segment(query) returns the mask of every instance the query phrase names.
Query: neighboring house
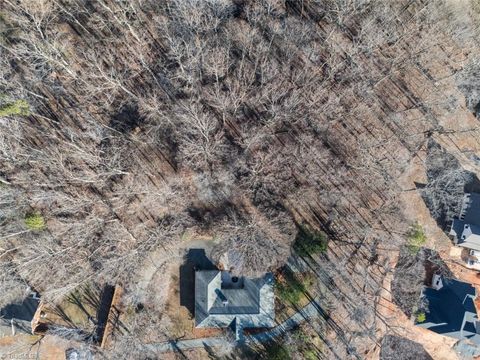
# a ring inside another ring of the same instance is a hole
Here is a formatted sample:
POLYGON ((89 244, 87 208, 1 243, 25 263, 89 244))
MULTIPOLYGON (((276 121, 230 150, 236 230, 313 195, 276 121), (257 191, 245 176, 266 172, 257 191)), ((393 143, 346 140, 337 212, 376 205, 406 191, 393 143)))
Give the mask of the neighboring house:
POLYGON ((442 335, 458 339, 468 339, 480 345, 480 324, 475 306, 476 292, 475 287, 470 284, 437 275, 434 275, 432 281, 432 287, 423 289, 422 296, 427 302, 427 309, 425 313, 425 321, 415 325, 425 328, 442 335))
POLYGON ((452 237, 456 245, 470 250, 467 265, 472 268, 480 270, 480 194, 474 193, 468 193, 464 195, 459 218, 455 218, 452 223, 451 229, 449 233, 452 237))
POLYGON ((254 279, 232 276, 229 271, 207 270, 205 271, 196 271, 195 276, 195 326, 201 328, 222 328, 231 327, 235 332, 237 341, 243 340, 243 328, 260 328, 273 327, 275 315, 274 306, 273 274, 267 273, 264 277, 254 279))
POLYGON ((19 332, 29 334, 32 332, 31 322, 39 304, 39 298, 37 293, 33 292, 25 298, 22 302, 14 303, 8 305, 0 309, 0 337, 14 335, 19 332))

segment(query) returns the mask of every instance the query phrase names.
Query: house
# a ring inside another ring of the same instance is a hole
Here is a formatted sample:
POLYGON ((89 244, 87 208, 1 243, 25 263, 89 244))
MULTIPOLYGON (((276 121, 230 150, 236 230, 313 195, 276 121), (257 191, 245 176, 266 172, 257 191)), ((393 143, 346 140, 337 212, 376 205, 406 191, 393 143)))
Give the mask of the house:
POLYGON ((423 290, 422 296, 426 301, 425 321, 417 323, 416 325, 425 328, 442 335, 458 339, 468 339, 480 345, 480 323, 475 305, 476 293, 475 287, 467 283, 437 275, 433 275, 432 286, 423 290))
POLYGON ((0 337, 13 335, 17 333, 22 333, 29 334, 32 332, 31 323, 40 301, 37 292, 30 291, 29 295, 20 302, 9 304, 0 309, 0 337))
POLYGON ((469 249, 469 257, 467 261, 467 266, 480 270, 480 194, 474 193, 468 193, 464 195, 460 212, 459 217, 454 219, 449 233, 457 246, 469 249))
POLYGON ((195 271, 195 326, 199 328, 222 328, 231 327, 235 332, 237 341, 243 340, 243 328, 264 328, 273 327, 275 315, 274 305, 273 274, 269 273, 260 278, 251 279, 246 277, 235 277, 229 271, 213 270, 195 271))

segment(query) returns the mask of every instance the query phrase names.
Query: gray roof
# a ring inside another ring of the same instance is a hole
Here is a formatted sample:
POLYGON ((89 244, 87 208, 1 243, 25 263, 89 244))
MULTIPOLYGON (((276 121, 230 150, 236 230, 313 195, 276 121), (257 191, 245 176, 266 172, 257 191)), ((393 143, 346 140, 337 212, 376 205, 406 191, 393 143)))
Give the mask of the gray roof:
POLYGON ((459 218, 468 224, 473 224, 480 225, 480 194, 476 193, 465 193, 464 196, 461 209, 459 218))
POLYGON ((227 289, 217 290, 218 295, 209 311, 210 314, 253 314, 258 313, 259 305, 259 288, 254 284, 244 289, 227 289), (223 303, 224 299, 229 302, 226 307, 223 303))
POLYGON ((24 299, 20 302, 10 304, 0 309, 0 319, 12 320, 11 319, 26 321, 30 322, 33 318, 38 307, 39 303, 39 298, 35 295, 30 295, 24 299))
POLYGON ((454 219, 453 220, 452 225, 450 231, 450 235, 451 235, 455 238, 456 244, 460 238, 464 228, 465 222, 462 220, 456 218, 454 219))
POLYGON ((457 245, 466 248, 480 251, 480 194, 472 193, 468 193, 464 195, 459 218, 453 220, 450 233, 454 238, 457 245))
POLYGON ((455 219, 451 229, 450 234, 455 235, 456 245, 470 249, 476 250, 480 251, 480 226, 472 224, 466 223, 461 220, 455 219))
POLYGON ((422 323, 418 323, 417 325, 443 335, 459 339, 463 339, 467 338, 480 344, 480 337, 477 333, 477 314, 474 302, 476 295, 476 290, 471 284, 465 283, 454 279, 442 278, 443 286, 438 290, 431 288, 424 289, 423 295, 427 302, 426 320, 422 323))
POLYGON ((195 276, 195 327, 226 327, 233 325, 237 328, 274 327, 274 305, 273 276, 270 272, 261 278, 253 279, 242 277, 238 278, 232 277, 228 271, 208 270, 210 271, 196 271, 195 276))

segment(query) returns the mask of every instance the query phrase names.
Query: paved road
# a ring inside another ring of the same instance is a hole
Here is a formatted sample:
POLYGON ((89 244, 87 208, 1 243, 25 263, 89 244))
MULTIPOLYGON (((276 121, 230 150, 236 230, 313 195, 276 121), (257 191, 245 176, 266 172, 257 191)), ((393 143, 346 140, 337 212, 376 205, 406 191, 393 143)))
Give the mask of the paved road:
MULTIPOLYGON (((265 332, 246 337, 246 342, 266 342, 294 328, 306 320, 316 316, 322 311, 318 303, 318 298, 315 298, 308 304, 282 323, 271 329, 265 332)), ((181 340, 145 345, 147 351, 157 352, 180 351, 196 348, 222 346, 227 346, 231 343, 223 337, 212 337, 208 338, 181 340)))

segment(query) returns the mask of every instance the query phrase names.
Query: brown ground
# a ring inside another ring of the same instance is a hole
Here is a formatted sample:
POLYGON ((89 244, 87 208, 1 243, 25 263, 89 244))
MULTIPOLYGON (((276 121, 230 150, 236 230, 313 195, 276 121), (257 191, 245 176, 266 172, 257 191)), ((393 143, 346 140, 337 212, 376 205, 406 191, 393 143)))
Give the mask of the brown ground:
MULTIPOLYGON (((332 241, 328 253, 329 265, 339 265, 339 270, 346 271, 333 280, 340 297, 362 299, 372 303, 378 298, 376 285, 384 285, 386 290, 378 302, 383 307, 383 301, 389 302, 389 281, 383 278, 381 262, 388 261, 394 266, 396 259, 396 250, 381 245, 373 252, 376 238, 368 233, 368 229, 381 228, 383 239, 394 236, 389 232, 393 227, 394 219, 383 216, 391 203, 396 203, 395 193, 383 188, 383 171, 388 172, 389 178, 396 180, 403 169, 398 163, 409 161, 411 174, 420 174, 413 169, 422 167, 422 151, 410 161, 411 148, 416 145, 412 138, 424 138, 422 131, 430 128, 430 124, 422 122, 427 115, 437 116, 445 110, 434 105, 429 115, 417 105, 422 102, 426 103, 440 93, 443 100, 455 87, 450 76, 461 67, 466 58, 466 53, 452 41, 440 39, 426 54, 428 58, 419 58, 418 64, 409 64, 403 68, 389 67, 391 55, 404 48, 405 62, 417 55, 416 43, 420 36, 407 34, 404 41, 400 41, 391 47, 386 46, 375 50, 374 62, 365 57, 365 71, 371 66, 373 72, 383 78, 372 87, 368 105, 361 97, 363 90, 351 90, 332 83, 327 92, 343 107, 350 110, 326 120, 322 111, 318 111, 319 123, 329 123, 329 146, 335 149, 335 157, 354 165, 342 170, 348 173, 342 177, 336 171, 331 177, 332 164, 317 158, 310 162, 311 169, 291 169, 301 182, 311 174, 319 173, 314 179, 311 193, 293 193, 285 201, 288 210, 295 214, 297 220, 318 227, 330 222, 332 213, 336 218, 329 230, 337 241, 332 241), (324 199, 330 194, 337 194, 336 208, 332 209, 324 199), (391 121, 391 115, 399 116, 399 121, 391 121), (371 173, 378 173, 378 185, 371 173), (362 246, 357 246, 358 239, 363 239, 362 246), (358 157, 363 158, 368 162, 356 161, 358 157)), ((153 224, 160 219, 157 204, 148 197, 163 187, 163 180, 175 171, 167 156, 159 149, 136 139, 136 135, 132 135, 130 140, 135 148, 133 172, 140 177, 127 176, 117 185, 123 189, 135 188, 132 183, 138 184, 143 188, 147 184, 150 191, 139 195, 129 204, 121 203, 124 198, 105 194, 106 199, 113 199, 113 207, 118 210, 115 214, 129 231, 135 234, 136 224, 153 224)), ((424 206, 415 191, 408 191, 405 200, 412 218, 425 226, 430 245, 435 245, 443 256, 449 247, 448 242, 428 217, 424 206)), ((338 57, 349 58, 349 52, 356 52, 351 34, 356 33, 356 19, 352 19, 341 28, 320 21, 315 31, 324 34, 338 49, 338 57)), ((434 136, 446 149, 454 149, 463 163, 467 161, 461 150, 478 151, 478 133, 468 131, 434 136)), ((178 294, 170 284, 169 309, 173 319, 178 319, 178 335, 189 331, 191 321, 176 301, 178 294)), ((460 126, 466 131, 473 121, 463 107, 447 118, 438 118, 447 129, 460 126)), ((77 113, 68 113, 71 106, 51 101, 62 108, 57 112, 51 105, 45 106, 44 115, 55 114, 77 131, 77 113), (62 116, 62 111, 67 112, 69 116, 62 116)), ((406 27, 419 21, 415 15, 423 3, 407 2, 397 20, 406 27)), ((354 328, 349 313, 352 308, 342 308, 332 313, 333 320, 343 328, 354 328)), ((391 308, 384 316, 396 315, 389 330, 394 329, 398 321, 404 331, 414 332, 424 341, 423 336, 391 308)), ((138 47, 127 47, 128 41, 117 41, 119 48, 126 47, 117 60, 135 61, 138 47)), ((32 131, 30 141, 41 147, 49 145, 43 131, 32 131)), ((278 143, 295 143, 296 128, 290 132, 275 134, 278 143)), ((242 134, 240 124, 229 118, 229 131, 233 134, 242 134)), ((35 123, 50 129, 49 118, 38 117, 35 123)), ((54 98, 49 89, 32 89, 49 98, 54 98)), ((366 348, 372 347, 373 342, 367 338, 358 337, 366 348)), ((311 99, 312 104, 324 102, 323 95, 311 99)), ((319 69, 307 62, 301 67, 310 67, 312 74, 319 69)), ((405 184, 405 191, 414 188, 410 178, 405 184)), ((100 118, 102 113, 91 110, 93 118, 100 118)), ((385 329, 378 327, 377 335, 380 339, 385 329)), ((143 88, 139 80, 131 90, 143 88)), ((432 340, 428 346, 431 351, 438 340, 432 340)), ((75 40, 93 43, 89 37, 75 40)), ((126 39, 131 37, 124 26, 117 31, 127 31, 126 39)), ((342 300, 335 303, 340 307, 347 303, 342 300)), ((99 119, 98 123, 103 124, 107 119, 99 119)), ((308 13, 308 6, 300 12, 308 13)), ((91 33, 96 34, 98 29, 93 28, 91 33)), ((68 137, 72 134, 66 132, 62 136, 68 137)), ((72 30, 69 35, 75 37, 72 30)))
MULTIPOLYGON (((303 307, 309 303, 310 299, 307 295, 311 295, 307 293, 301 293, 299 301, 295 305, 283 300, 276 295, 275 302, 275 310, 276 322, 279 323, 283 322, 298 311, 298 309, 303 307)), ((316 282, 313 274, 309 273, 305 274, 299 273, 295 273, 296 278, 303 283, 306 289, 314 289, 316 286, 316 282)), ((281 273, 277 273, 276 278, 276 282, 285 282, 285 281, 281 273)))
POLYGON ((78 345, 73 342, 61 339, 57 337, 50 336, 46 336, 42 338, 38 336, 28 335, 19 335, 12 337, 0 338, 0 359, 27 359, 50 360, 61 360, 65 359, 65 351, 69 348, 78 345))
MULTIPOLYGON (((212 358, 205 349, 198 348, 196 349, 189 350, 183 352, 184 358, 190 360, 208 360, 212 359, 212 358)), ((172 353, 166 353, 162 354, 162 360, 175 360, 179 359, 179 358, 178 354, 172 353)))

